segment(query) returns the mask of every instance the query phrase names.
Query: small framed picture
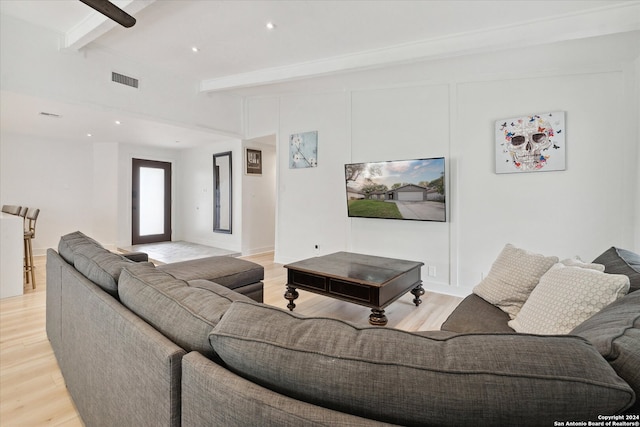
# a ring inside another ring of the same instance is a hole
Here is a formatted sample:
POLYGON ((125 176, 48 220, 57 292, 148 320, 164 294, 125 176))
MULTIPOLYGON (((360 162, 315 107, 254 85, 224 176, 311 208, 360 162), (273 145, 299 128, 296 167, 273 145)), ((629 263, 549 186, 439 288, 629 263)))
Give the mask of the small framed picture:
POLYGON ((258 150, 246 148, 246 152, 245 173, 248 175, 262 175, 262 151, 258 150))
POLYGON ((290 135, 289 139, 290 143, 290 169, 307 168, 312 168, 317 167, 318 143, 318 131, 311 131, 309 132, 303 132, 290 135))

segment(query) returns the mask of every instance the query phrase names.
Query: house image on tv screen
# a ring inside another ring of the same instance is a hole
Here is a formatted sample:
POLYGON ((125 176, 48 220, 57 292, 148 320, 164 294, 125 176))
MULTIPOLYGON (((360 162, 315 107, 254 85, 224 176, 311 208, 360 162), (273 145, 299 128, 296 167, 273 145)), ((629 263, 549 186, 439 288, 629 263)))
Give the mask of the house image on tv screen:
POLYGON ((397 219, 431 221, 446 221, 445 175, 444 158, 432 158, 411 160, 347 164, 345 170, 348 216, 355 217, 397 219))
POLYGON ((444 194, 440 194, 436 189, 424 187, 414 184, 407 184, 400 187, 384 192, 374 192, 369 195, 369 199, 384 200, 411 201, 415 201, 419 202, 424 201, 444 201, 444 194))

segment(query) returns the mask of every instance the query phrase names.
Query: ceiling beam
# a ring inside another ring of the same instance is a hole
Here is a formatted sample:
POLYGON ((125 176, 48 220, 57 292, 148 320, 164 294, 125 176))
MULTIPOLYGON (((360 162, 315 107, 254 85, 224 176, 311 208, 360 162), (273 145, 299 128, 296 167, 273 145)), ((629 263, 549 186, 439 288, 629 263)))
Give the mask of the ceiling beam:
MULTIPOLYGON (((86 19, 71 29, 65 34, 64 41, 64 48, 71 50, 78 50, 95 40, 118 25, 118 24, 100 13, 94 12, 86 19)), ((112 2, 121 9, 133 16, 140 11, 156 1, 157 0, 117 0, 112 2)))
POLYGON ((633 1, 590 10, 586 12, 515 24, 508 24, 500 27, 442 37, 340 56, 237 74, 206 79, 200 82, 200 92, 212 92, 270 84, 283 83, 301 79, 346 72, 369 69, 398 64, 430 60, 521 47, 525 47, 640 30, 640 2, 633 1))

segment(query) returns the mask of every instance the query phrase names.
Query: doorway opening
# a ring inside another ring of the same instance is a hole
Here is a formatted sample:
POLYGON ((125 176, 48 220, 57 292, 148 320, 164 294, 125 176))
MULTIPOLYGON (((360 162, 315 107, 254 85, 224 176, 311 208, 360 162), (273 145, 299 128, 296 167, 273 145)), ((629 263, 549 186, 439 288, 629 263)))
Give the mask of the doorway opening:
POLYGON ((248 255, 267 252, 275 250, 276 231, 277 187, 277 138, 276 134, 272 134, 243 141, 245 169, 242 182, 242 253, 248 255), (247 162, 249 149, 252 152, 260 151, 262 169, 260 174, 253 173, 247 174, 247 162))
POLYGON ((132 163, 132 245, 171 241, 171 163, 133 158, 132 163))

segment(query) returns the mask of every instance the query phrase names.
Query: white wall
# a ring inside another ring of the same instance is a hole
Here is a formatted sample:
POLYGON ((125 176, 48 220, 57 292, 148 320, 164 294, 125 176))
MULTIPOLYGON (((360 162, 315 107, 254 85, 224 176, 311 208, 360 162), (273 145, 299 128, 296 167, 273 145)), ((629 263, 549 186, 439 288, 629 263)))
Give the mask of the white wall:
POLYGON ((347 98, 344 92, 320 94, 284 96, 280 98, 280 108, 278 136, 278 191, 276 251, 277 262, 285 262, 343 250, 347 244, 347 226, 344 184, 344 164, 350 157, 348 130, 346 116, 347 98), (316 130, 318 134, 317 168, 289 169, 289 134, 316 130), (319 251, 314 250, 317 244, 319 251))
MULTIPOLYGON (((637 71, 622 44, 600 40, 543 46, 534 49, 500 52, 350 75, 341 80, 346 90, 306 93, 296 84, 301 93, 247 99, 246 122, 263 130, 270 127, 277 133, 279 154, 276 261, 284 263, 314 255, 313 245, 320 242, 321 254, 346 250, 418 260, 436 267, 436 277, 428 277, 426 267, 421 274, 427 289, 466 296, 489 270, 491 264, 506 243, 563 258, 577 255, 589 261, 612 245, 639 251, 640 241, 633 236, 638 224, 638 127, 637 90, 628 90, 628 83, 637 81, 637 71), (448 223, 437 223, 347 218, 343 166, 347 162, 403 159, 443 155, 447 158, 448 196, 448 223), (522 174, 495 174, 494 124, 497 119, 562 110, 566 112, 567 170, 522 174), (287 168, 288 137, 293 132, 317 130, 319 134, 318 168, 298 171, 287 168)), ((328 79, 325 87, 333 87, 328 79)))
POLYGON ((279 107, 279 99, 271 97, 254 97, 247 100, 244 110, 244 134, 247 139, 251 139, 260 138, 266 135, 270 135, 275 134, 278 129, 278 122, 280 114, 279 107))
POLYGON ((93 143, 93 179, 91 192, 93 209, 91 214, 92 222, 92 237, 111 249, 115 249, 114 237, 118 235, 118 197, 119 187, 127 183, 121 182, 118 171, 119 151, 120 146, 116 143, 93 143))
MULTIPOLYGON (((449 87, 445 84, 427 85, 353 91, 350 114, 352 125, 352 147, 351 162, 357 162, 412 159, 445 156, 445 162, 450 163, 449 148, 450 139, 449 118, 449 87)), ((436 268, 435 282, 449 283, 449 238, 451 223, 403 221, 353 218, 349 220, 351 228, 350 251, 420 261, 436 268)))
MULTIPOLYGON (((27 136, 7 133, 0 134, 0 204, 12 204, 32 207, 41 209, 36 226, 36 237, 33 243, 34 255, 43 255, 48 247, 56 248, 61 235, 78 230, 86 230, 91 233, 100 226, 103 217, 94 218, 94 213, 100 208, 95 205, 94 190, 94 146, 89 143, 73 143, 57 140, 43 140, 27 136)), ((103 186, 102 190, 110 191, 103 186)))
POLYGON ((623 72, 611 72, 564 75, 536 78, 465 83, 457 86, 457 138, 454 142, 457 166, 457 181, 452 183, 458 192, 458 206, 456 212, 458 219, 459 271, 461 284, 473 283, 488 271, 491 262, 506 242, 535 251, 566 257, 578 255, 585 260, 591 260, 612 245, 633 249, 633 226, 630 184, 635 176, 635 168, 619 154, 637 150, 632 127, 627 124, 623 72), (567 166, 566 171, 499 175, 493 173, 493 124, 496 119, 557 110, 566 111, 567 166))
POLYGON ((182 150, 180 161, 181 166, 176 177, 178 181, 179 196, 174 205, 174 211, 181 219, 179 237, 174 236, 174 241, 179 239, 226 249, 238 252, 242 252, 242 197, 243 189, 242 174, 242 153, 240 140, 231 140, 192 149, 182 150), (233 195, 232 218, 232 234, 213 233, 213 154, 232 151, 232 177, 233 195))

